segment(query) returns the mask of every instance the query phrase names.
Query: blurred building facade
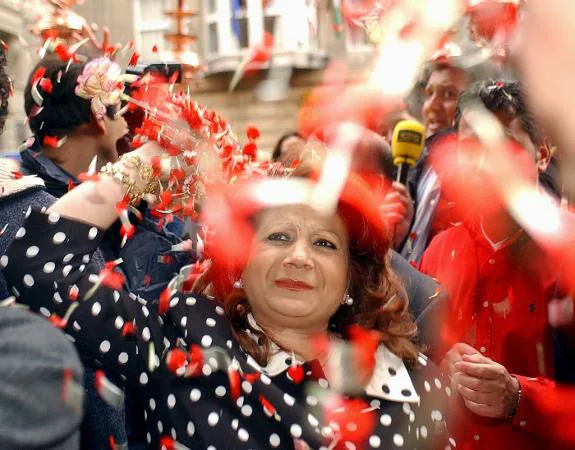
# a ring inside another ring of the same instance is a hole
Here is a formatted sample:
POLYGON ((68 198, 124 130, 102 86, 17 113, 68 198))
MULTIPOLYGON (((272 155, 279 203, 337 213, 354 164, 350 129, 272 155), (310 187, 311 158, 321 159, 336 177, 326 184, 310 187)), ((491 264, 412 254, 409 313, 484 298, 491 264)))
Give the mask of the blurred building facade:
MULTIPOLYGON (((317 0, 86 0, 81 4, 74 6, 74 11, 84 17, 89 24, 97 24, 100 29, 95 36, 101 37, 101 27, 109 27, 112 43, 133 41, 142 63, 171 62, 170 45, 163 36, 175 28, 175 23, 163 13, 175 9, 180 1, 189 10, 198 13, 185 22, 185 30, 197 37, 185 58, 197 59, 204 66, 205 76, 189 83, 196 100, 218 111, 229 120, 236 133, 241 137, 247 125, 258 125, 262 135, 259 144, 261 149, 271 151, 276 141, 283 133, 297 128, 298 114, 302 101, 309 91, 322 80, 323 72, 330 60, 336 58, 345 60, 351 67, 359 70, 370 58, 373 48, 362 29, 346 29, 345 22, 339 34, 334 29, 331 1, 317 0), (243 78, 233 92, 227 92, 230 81, 237 67, 255 47, 262 42, 265 31, 274 37, 273 53, 269 61, 254 64, 259 69, 255 75, 243 78)), ((38 58, 37 53, 40 43, 28 30, 43 12, 41 0, 0 0, 0 36, 10 47, 8 54, 10 76, 13 80, 15 91, 10 103, 10 115, 4 135, 0 139, 0 148, 4 151, 13 151, 29 134, 25 121, 22 92, 28 76, 38 58)))
MULTIPOLYGON (((334 31, 331 2, 310 0, 186 0, 186 6, 198 14, 188 22, 189 32, 198 36, 190 50, 197 53, 206 73, 199 83, 191 82, 191 88, 197 101, 219 111, 228 120, 242 141, 246 125, 257 125, 262 136, 259 142, 260 149, 271 152, 276 141, 284 132, 297 130, 299 109, 304 98, 314 86, 321 82, 324 70, 331 59, 342 58, 352 67, 360 70, 375 50, 363 30, 344 28, 339 34, 334 31), (273 35, 273 51, 270 61, 254 64, 259 70, 255 75, 243 78, 233 92, 227 91, 234 72, 255 46, 262 43, 264 32, 273 35)), ((178 0, 135 0, 136 45, 141 49, 142 60, 152 62, 170 49, 162 35, 175 25, 162 16, 162 11, 173 9, 178 0), (159 53, 152 53, 155 44, 159 53)))

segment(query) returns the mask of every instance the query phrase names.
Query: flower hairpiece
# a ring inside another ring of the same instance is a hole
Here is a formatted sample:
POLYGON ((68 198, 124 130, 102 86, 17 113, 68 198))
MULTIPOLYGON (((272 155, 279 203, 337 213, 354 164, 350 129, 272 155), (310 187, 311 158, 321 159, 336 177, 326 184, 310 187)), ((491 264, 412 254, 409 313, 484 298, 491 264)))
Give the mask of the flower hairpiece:
POLYGON ((91 61, 85 66, 83 72, 78 78, 75 93, 80 97, 91 101, 91 109, 97 119, 101 119, 105 116, 107 107, 118 104, 124 89, 124 82, 137 79, 138 78, 130 75, 122 74, 122 69, 118 64, 105 57, 102 57, 91 61))

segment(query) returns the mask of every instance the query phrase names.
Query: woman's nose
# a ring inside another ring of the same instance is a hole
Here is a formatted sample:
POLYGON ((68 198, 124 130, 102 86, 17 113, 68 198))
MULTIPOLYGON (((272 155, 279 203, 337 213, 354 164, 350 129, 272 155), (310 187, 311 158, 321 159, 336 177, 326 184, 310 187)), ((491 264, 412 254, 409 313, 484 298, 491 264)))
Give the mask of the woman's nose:
POLYGON ((292 246, 290 247, 289 252, 285 259, 284 263, 298 267, 309 267, 313 266, 310 249, 308 244, 303 240, 301 239, 294 242, 292 246))

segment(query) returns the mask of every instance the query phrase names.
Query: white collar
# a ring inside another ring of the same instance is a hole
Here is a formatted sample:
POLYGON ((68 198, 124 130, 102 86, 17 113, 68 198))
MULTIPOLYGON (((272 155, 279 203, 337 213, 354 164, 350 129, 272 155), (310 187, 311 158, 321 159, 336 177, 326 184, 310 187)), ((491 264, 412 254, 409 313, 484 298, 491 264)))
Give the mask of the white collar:
MULTIPOLYGON (((370 396, 396 402, 419 403, 420 398, 414 387, 412 380, 402 359, 390 351, 384 344, 380 344, 376 353, 376 359, 375 368, 371 379, 365 388, 365 393, 370 396)), ((272 353, 267 365, 263 367, 259 366, 255 360, 248 355, 247 362, 253 368, 270 376, 276 376, 286 371, 293 364, 304 364, 296 359, 295 355, 282 350, 276 345, 272 343, 271 349, 272 353)), ((335 366, 330 368, 330 377, 339 378, 344 376, 345 367, 335 366)), ((248 322, 256 330, 263 331, 251 314, 248 314, 248 322)))

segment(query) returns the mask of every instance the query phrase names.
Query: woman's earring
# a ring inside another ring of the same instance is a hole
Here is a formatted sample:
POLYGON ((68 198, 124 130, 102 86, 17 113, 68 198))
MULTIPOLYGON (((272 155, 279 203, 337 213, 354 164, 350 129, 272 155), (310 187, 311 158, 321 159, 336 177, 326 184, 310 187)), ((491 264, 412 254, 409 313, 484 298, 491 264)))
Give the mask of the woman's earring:
POLYGON ((341 303, 344 304, 347 306, 352 306, 354 302, 354 299, 348 294, 346 294, 343 302, 341 303))
POLYGON ((238 289, 242 289, 243 287, 243 282, 241 278, 237 280, 233 283, 234 288, 238 289))

